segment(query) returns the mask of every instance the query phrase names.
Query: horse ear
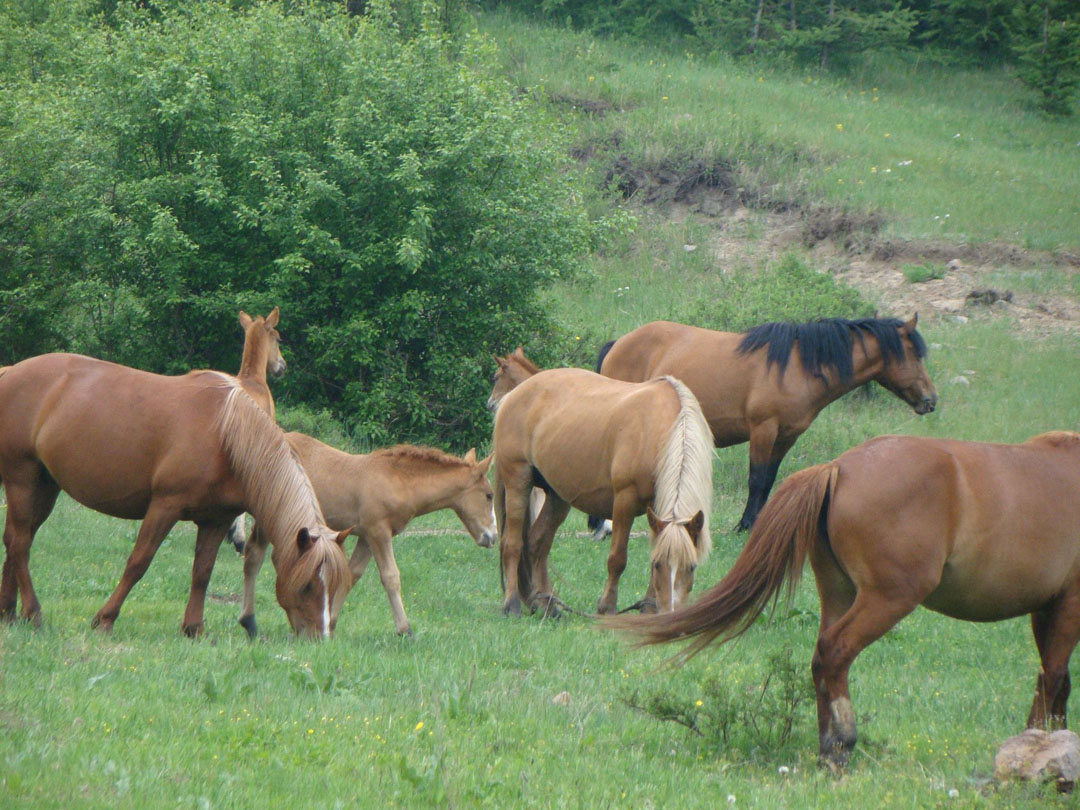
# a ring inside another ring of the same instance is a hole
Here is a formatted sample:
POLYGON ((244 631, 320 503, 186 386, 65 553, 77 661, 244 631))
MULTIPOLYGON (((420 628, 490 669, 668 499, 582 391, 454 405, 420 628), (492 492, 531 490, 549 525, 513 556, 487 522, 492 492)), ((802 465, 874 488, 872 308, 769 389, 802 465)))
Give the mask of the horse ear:
POLYGON ((265 324, 274 329, 276 327, 279 321, 280 313, 279 307, 275 306, 268 316, 265 319, 265 324))
POLYGON ((655 514, 650 505, 647 509, 646 515, 651 530, 654 535, 657 535, 666 527, 667 523, 662 520, 655 514))
POLYGON ((916 330, 918 318, 918 314, 916 311, 912 316, 904 325, 904 330, 908 333, 914 332, 916 330))
POLYGON ((500 369, 505 370, 509 364, 505 358, 495 355, 492 356, 500 369))
POLYGON ((705 516, 703 511, 699 510, 690 521, 687 525, 687 529, 696 546, 697 545, 705 522, 705 516))
POLYGON ((471 448, 465 455, 463 458, 466 462, 473 466, 476 462, 476 452, 475 448, 471 448))
POLYGON ((305 553, 313 546, 313 541, 307 527, 302 527, 299 531, 297 537, 297 545, 300 555, 305 553))
POLYGON ((494 453, 492 453, 478 463, 478 470, 481 475, 486 475, 487 472, 494 458, 494 453))
POLYGON ((513 352, 513 356, 518 358, 524 360, 526 359, 523 351, 523 346, 519 345, 513 352))
POLYGON ((253 321, 252 319, 245 311, 241 310, 239 313, 239 321, 242 327, 245 331, 249 328, 253 321))
POLYGON ((334 540, 339 546, 343 546, 344 543, 347 537, 354 531, 355 527, 351 527, 347 529, 339 532, 338 532, 334 538, 334 540))

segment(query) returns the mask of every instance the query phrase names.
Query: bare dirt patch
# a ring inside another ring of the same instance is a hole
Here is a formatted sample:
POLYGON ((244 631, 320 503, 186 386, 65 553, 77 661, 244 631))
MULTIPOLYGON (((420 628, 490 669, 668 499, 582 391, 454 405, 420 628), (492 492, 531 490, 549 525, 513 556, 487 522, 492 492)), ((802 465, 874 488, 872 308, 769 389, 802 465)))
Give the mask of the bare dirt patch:
MULTIPOLYGON (((1022 335, 1037 337, 1064 333, 1080 333, 1080 300, 1069 294, 1032 293, 995 287, 994 279, 1003 269, 1051 267, 1080 273, 1080 253, 1034 251, 1003 243, 964 244, 906 240, 881 235, 886 220, 881 215, 853 213, 829 207, 805 208, 771 199, 768 190, 740 186, 736 166, 692 162, 679 166, 639 167, 623 153, 608 165, 607 182, 638 207, 642 216, 680 222, 692 219, 703 225, 709 235, 705 247, 720 268, 739 262, 756 267, 796 247, 810 250, 816 264, 828 270, 878 304, 882 314, 903 315, 918 312, 922 318, 963 319, 1005 318, 1022 335), (905 265, 928 263, 943 267, 943 277, 914 283, 904 275, 905 265)), ((608 147, 618 154, 618 136, 608 147)))

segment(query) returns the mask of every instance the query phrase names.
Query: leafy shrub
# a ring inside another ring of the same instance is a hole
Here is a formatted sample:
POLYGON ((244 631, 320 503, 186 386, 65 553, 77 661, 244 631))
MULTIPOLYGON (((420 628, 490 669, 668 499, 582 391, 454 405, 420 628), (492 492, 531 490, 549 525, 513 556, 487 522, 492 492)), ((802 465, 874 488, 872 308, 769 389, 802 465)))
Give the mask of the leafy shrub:
POLYGON ((636 691, 625 701, 629 706, 660 721, 672 722, 685 727, 711 748, 721 750, 734 746, 749 748, 771 758, 788 743, 798 723, 808 721, 805 708, 813 702, 813 691, 808 680, 794 661, 791 647, 769 655, 765 674, 760 683, 735 695, 728 683, 716 677, 710 677, 702 685, 701 696, 695 699, 663 690, 641 698, 636 691))
MULTIPOLYGON (((448 38, 434 3, 372 0, 364 17, 348 16, 332 5, 157 3, 149 10, 118 4, 107 27, 84 16, 75 61, 55 76, 20 69, 7 83, 0 132, 0 284, 7 307, 2 362, 62 346, 157 371, 178 372, 195 366, 238 367, 237 310, 264 312, 280 304, 290 372, 278 388, 283 401, 331 410, 375 443, 402 440, 475 444, 490 428, 484 407, 491 352, 513 342, 549 340, 554 328, 537 299, 539 289, 574 272, 580 257, 602 237, 603 227, 585 214, 560 129, 540 107, 499 78, 491 44, 477 35, 448 38)), ((38 20, 0 23, 2 43, 35 36, 70 43, 74 19, 55 36, 38 20)))
POLYGON ((875 310, 855 289, 838 281, 831 275, 815 270, 794 254, 788 254, 777 263, 758 271, 741 269, 724 276, 719 293, 711 299, 697 301, 692 322, 703 327, 727 331, 741 331, 765 322, 776 321, 803 322, 819 318, 834 317, 855 318, 872 316, 875 310))

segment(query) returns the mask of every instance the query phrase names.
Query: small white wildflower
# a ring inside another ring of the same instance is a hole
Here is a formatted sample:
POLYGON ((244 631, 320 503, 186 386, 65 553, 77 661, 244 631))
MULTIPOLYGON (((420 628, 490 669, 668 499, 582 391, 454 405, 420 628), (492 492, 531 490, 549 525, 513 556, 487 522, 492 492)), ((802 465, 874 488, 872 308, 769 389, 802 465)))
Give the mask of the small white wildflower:
POLYGON ((695 251, 697 248, 697 246, 693 244, 684 244, 684 250, 688 253, 695 251))
POLYGON ((957 132, 953 137, 954 139, 959 138, 961 137, 961 133, 957 132))
POLYGON ((789 766, 783 765, 778 767, 778 773, 782 776, 787 776, 790 772, 789 766))
POLYGON ((912 161, 913 160, 907 160, 903 161, 899 161, 897 165, 902 167, 905 166, 911 165, 912 161))
POLYGON ((727 803, 731 805, 734 805, 736 801, 736 796, 733 794, 729 794, 727 797, 727 803))
POLYGON ((958 798, 960 794, 958 790, 954 788, 948 791, 949 798, 954 799, 958 798))

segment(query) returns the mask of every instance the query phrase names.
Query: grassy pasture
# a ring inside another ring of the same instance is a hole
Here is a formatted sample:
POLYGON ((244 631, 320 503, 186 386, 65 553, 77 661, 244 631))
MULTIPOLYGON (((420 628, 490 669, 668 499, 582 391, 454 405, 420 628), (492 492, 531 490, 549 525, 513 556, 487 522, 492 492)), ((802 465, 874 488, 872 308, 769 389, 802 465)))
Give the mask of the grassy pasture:
MULTIPOLYGON (((837 780, 816 768, 816 725, 811 702, 801 704, 789 742, 772 749, 739 725, 724 748, 628 708, 633 691, 693 697, 716 675, 751 713, 771 656, 790 649, 807 689, 818 611, 811 578, 802 583, 793 602, 735 644, 713 649, 678 671, 661 666, 673 649, 636 651, 577 616, 559 622, 503 618, 496 555, 474 545, 450 514, 423 518, 410 527, 429 530, 397 541, 405 604, 417 635, 398 639, 373 565, 345 605, 334 641, 322 645, 295 641, 274 598, 269 564, 257 592, 263 640, 250 644, 237 624, 242 566, 230 548, 222 548, 208 599, 205 638, 192 643, 178 632, 189 583, 194 532, 179 527, 163 546, 108 637, 89 630, 89 620, 116 584, 138 525, 104 518, 63 497, 35 543, 31 566, 44 611, 44 628, 0 625, 0 808, 123 808, 373 807, 804 808, 1077 806, 1079 800, 1023 786, 982 792, 999 741, 1023 728, 1039 666, 1025 619, 983 626, 955 622, 920 609, 860 656, 851 673, 861 740, 847 777, 837 780)), ((923 72, 846 83, 800 80, 648 53, 503 19, 489 20, 515 82, 610 101, 628 111, 579 122, 583 143, 620 127, 635 159, 656 164, 695 156, 748 160, 748 174, 781 182, 807 199, 884 210, 901 236, 1014 240, 1040 247, 1080 246, 1075 197, 1060 192, 1061 178, 1077 175, 1080 150, 1067 151, 1067 124, 1046 123, 1019 109, 1013 86, 1002 76, 965 93, 963 76, 923 72), (911 158, 903 184, 876 183, 884 167, 911 158), (953 152, 939 163, 930 146, 935 138, 953 152), (945 226, 928 217, 953 211, 945 226), (981 137, 950 141, 955 130, 981 137)), ((920 418, 881 389, 851 395, 827 409, 789 455, 780 475, 828 459, 872 435, 894 432, 1016 442, 1046 429, 1080 427, 1076 339, 1019 340, 1001 320, 987 315, 967 323, 923 322, 940 410, 920 418)), ((650 223, 589 265, 584 279, 551 292, 550 304, 584 350, 655 317, 693 318, 724 292, 714 259, 682 247, 705 239, 699 223, 650 223)), ((698 572, 698 593, 727 571, 746 538, 731 532, 746 498, 746 446, 718 451, 715 462, 714 555, 698 572)), ((573 607, 591 611, 603 585, 607 547, 582 536, 583 518, 572 514, 554 546, 551 565, 559 595, 573 607)), ((634 602, 644 591, 648 544, 637 536, 622 587, 622 604, 634 602)), ((1016 269, 1002 278, 1070 290, 1076 278, 1016 269)), ((752 270, 755 219, 742 224, 752 270)))
MULTIPOLYGON (((495 554, 475 547, 450 516, 431 516, 414 524, 433 532, 397 540, 407 610, 418 633, 409 640, 395 637, 384 594, 372 570, 349 597, 333 642, 315 645, 292 640, 267 575, 259 583, 260 624, 267 639, 250 645, 236 623, 242 569, 233 550, 223 547, 211 587, 205 638, 193 643, 179 634, 194 541, 191 529, 176 530, 131 596, 110 638, 89 630, 89 618, 112 589, 134 538, 137 525, 92 514, 64 497, 35 544, 32 568, 46 616, 41 631, 19 624, 0 628, 0 807, 244 807, 282 804, 319 808, 365 806, 714 807, 733 794, 736 807, 1025 806, 1037 792, 1018 787, 984 795, 978 791, 998 742, 1023 726, 1038 663, 1024 620, 977 627, 919 610, 861 656, 853 668, 852 687, 863 738, 848 776, 838 782, 815 768, 815 723, 809 702, 797 711, 793 738, 778 749, 763 749, 752 734, 737 728, 725 749, 635 711, 624 703, 634 690, 698 696, 703 681, 715 674, 751 707, 769 657, 789 647, 806 683, 818 612, 811 581, 803 582, 793 605, 734 645, 715 649, 675 672, 659 666, 671 650, 634 651, 578 616, 559 622, 503 619, 495 554), (564 690, 571 696, 568 706, 551 703, 564 690)), ((942 396, 939 412, 919 419, 886 393, 844 399, 826 410, 784 463, 787 471, 824 460, 872 434, 898 432, 1012 440, 1053 427, 1076 426, 1080 379, 1058 372, 1077 352, 1073 341, 1019 344, 998 323, 925 326, 927 340, 940 346, 929 359, 942 396), (963 372, 972 380, 967 386, 945 382, 963 372)), ((554 547, 553 568, 560 595, 573 606, 591 610, 602 586, 606 547, 580 535, 582 519, 573 515, 554 547)), ((699 570, 698 589, 719 579, 737 554, 744 537, 724 531, 736 522, 745 497, 744 447, 720 451, 716 462, 715 555, 699 570)), ((632 602, 645 588, 646 543, 633 540, 621 601, 632 602)), ((1046 795, 1042 801, 1071 807, 1076 800, 1046 795)))

